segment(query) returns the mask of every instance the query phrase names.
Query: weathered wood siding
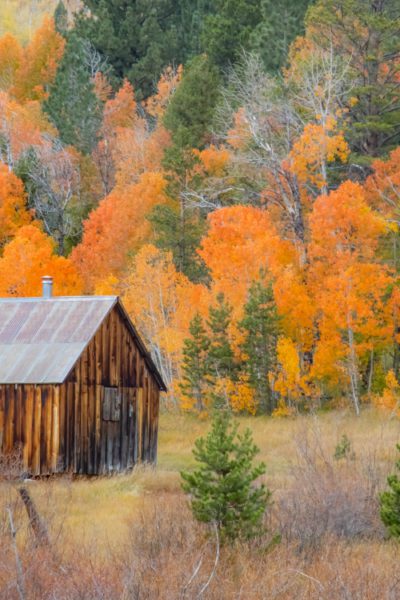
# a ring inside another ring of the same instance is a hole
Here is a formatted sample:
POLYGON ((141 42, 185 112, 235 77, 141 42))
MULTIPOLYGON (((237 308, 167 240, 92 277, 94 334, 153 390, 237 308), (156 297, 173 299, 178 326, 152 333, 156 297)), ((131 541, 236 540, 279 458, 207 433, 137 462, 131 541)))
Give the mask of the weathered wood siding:
POLYGON ((152 462, 156 461, 159 405, 159 388, 136 344, 121 312, 117 305, 103 322, 65 382, 60 385, 0 385, 0 447, 3 452, 10 452, 17 444, 21 447, 25 470, 35 475, 62 472, 71 472, 79 474, 101 474, 129 469, 136 463, 141 461, 152 462))

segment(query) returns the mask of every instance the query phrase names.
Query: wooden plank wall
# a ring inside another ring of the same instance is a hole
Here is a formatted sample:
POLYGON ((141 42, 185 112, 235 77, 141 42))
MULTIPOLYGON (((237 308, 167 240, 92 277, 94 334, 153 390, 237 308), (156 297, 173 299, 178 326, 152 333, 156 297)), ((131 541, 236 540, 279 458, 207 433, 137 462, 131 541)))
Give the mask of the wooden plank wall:
POLYGON ((13 452, 16 448, 20 448, 24 469, 34 475, 55 473, 63 469, 59 462, 60 444, 60 386, 45 385, 41 386, 27 385, 2 385, 0 389, 0 434, 2 443, 0 447, 4 453, 13 452))
POLYGON ((155 462, 157 454, 157 438, 159 403, 159 388, 140 353, 117 306, 105 320, 75 366, 65 383, 61 385, 0 385, 0 448, 4 452, 10 452, 16 444, 21 444, 25 469, 34 475, 62 472, 71 472, 79 474, 98 474, 126 470, 141 461, 155 462), (104 387, 116 388, 121 402, 119 420, 103 419, 104 387))

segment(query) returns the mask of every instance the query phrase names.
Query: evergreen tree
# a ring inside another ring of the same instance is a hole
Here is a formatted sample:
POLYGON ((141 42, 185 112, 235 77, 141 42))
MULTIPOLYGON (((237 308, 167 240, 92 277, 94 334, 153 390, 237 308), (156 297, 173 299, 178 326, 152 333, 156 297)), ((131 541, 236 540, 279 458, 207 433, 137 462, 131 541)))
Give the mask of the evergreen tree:
MULTIPOLYGON (((397 474, 393 474, 388 477, 388 484, 391 489, 380 494, 380 513, 382 521, 387 528, 391 536, 398 538, 400 537, 400 481, 397 474)), ((396 464, 397 470, 400 470, 400 459, 396 464)), ((400 452, 400 444, 398 444, 397 448, 400 452)))
POLYGON ((207 134, 210 130, 216 105, 219 98, 219 76, 216 67, 211 64, 207 56, 201 55, 192 60, 185 70, 182 80, 168 106, 164 119, 164 125, 171 133, 174 146, 183 152, 185 149, 202 148, 207 141, 207 134))
POLYGON ((304 19, 307 9, 312 0, 280 0, 277 2, 274 0, 262 0, 261 5, 261 9, 262 17, 251 35, 249 45, 251 50, 259 54, 266 68, 270 72, 277 72, 286 62, 289 46, 296 37, 304 33, 304 19))
POLYGON ((181 472, 183 490, 191 496, 191 504, 194 517, 201 522, 213 524, 217 527, 222 542, 230 542, 238 538, 250 538, 261 534, 263 516, 270 500, 270 493, 264 484, 257 487, 253 484, 265 471, 265 463, 254 466, 253 461, 259 451, 253 442, 251 432, 248 428, 242 435, 238 433, 238 425, 234 424, 229 411, 219 411, 214 416, 211 430, 207 437, 196 440, 193 454, 200 467, 192 472, 181 472))
POLYGON ((244 337, 240 348, 246 358, 242 368, 248 377, 248 381, 255 392, 255 396, 259 406, 264 411, 271 413, 274 408, 274 401, 269 381, 269 374, 276 364, 276 346, 279 322, 271 285, 266 286, 259 282, 254 282, 250 289, 248 300, 244 308, 244 317, 238 325, 244 337))
POLYGON ((353 87, 351 92, 350 123, 348 137, 359 165, 369 165, 373 158, 385 154, 400 142, 400 107, 398 86, 400 42, 400 13, 398 0, 319 0, 308 12, 306 22, 310 36, 321 46, 337 53, 350 68, 349 76, 353 87))
POLYGON ((202 43, 204 50, 208 55, 213 63, 222 68, 235 63, 244 49, 249 51, 252 33, 259 24, 262 18, 261 4, 261 0, 216 0, 214 4, 214 14, 207 16, 205 20, 205 25, 202 34, 202 43))
POLYGON ((84 0, 84 8, 77 17, 77 29, 80 35, 91 42, 103 57, 107 59, 117 80, 121 82, 123 78, 128 78, 133 85, 140 99, 151 94, 162 70, 168 65, 182 63, 185 57, 186 50, 183 44, 181 16, 181 1, 168 0, 91 0, 84 0))
POLYGON ((44 105, 44 109, 48 114, 50 119, 57 128, 62 142, 68 145, 72 145, 85 154, 90 153, 97 142, 97 133, 101 124, 102 116, 102 106, 95 93, 90 71, 87 62, 84 42, 73 32, 68 35, 65 51, 57 72, 56 78, 50 89, 50 94, 44 105))
POLYGON ((171 250, 176 267, 194 282, 204 281, 207 274, 204 264, 196 251, 206 227, 205 214, 188 206, 185 197, 185 191, 196 184, 192 174, 198 159, 193 152, 193 148, 203 148, 208 139, 216 103, 219 95, 218 86, 219 79, 217 70, 205 56, 198 56, 190 63, 177 90, 169 103, 164 119, 164 124, 171 134, 173 144, 165 151, 164 166, 169 174, 168 194, 171 199, 170 205, 156 206, 149 218, 153 225, 157 246, 165 250, 171 250))
POLYGON ((206 379, 207 371, 207 364, 209 341, 204 327, 202 318, 200 314, 196 313, 190 324, 189 331, 191 337, 184 341, 182 367, 183 375, 180 387, 184 395, 195 400, 196 409, 200 411, 204 410, 208 383, 206 379))
POLYGON ((65 36, 67 32, 68 26, 68 14, 64 4, 62 0, 59 0, 56 8, 54 14, 54 20, 56 29, 61 35, 65 36))
POLYGON ((207 374, 212 386, 218 391, 211 394, 215 406, 217 407, 227 401, 217 383, 222 380, 234 380, 236 375, 236 367, 234 355, 229 336, 229 327, 231 320, 232 308, 226 301, 222 293, 217 296, 217 305, 209 308, 209 319, 207 323, 210 333, 210 344, 208 354, 207 374))
POLYGON ((197 282, 204 281, 207 276, 207 271, 204 263, 197 252, 201 239, 204 234, 206 224, 204 218, 200 217, 196 212, 187 210, 179 205, 179 201, 172 201, 167 205, 157 205, 148 217, 154 229, 155 239, 155 244, 158 248, 172 252, 173 257, 176 268, 192 281, 197 282))

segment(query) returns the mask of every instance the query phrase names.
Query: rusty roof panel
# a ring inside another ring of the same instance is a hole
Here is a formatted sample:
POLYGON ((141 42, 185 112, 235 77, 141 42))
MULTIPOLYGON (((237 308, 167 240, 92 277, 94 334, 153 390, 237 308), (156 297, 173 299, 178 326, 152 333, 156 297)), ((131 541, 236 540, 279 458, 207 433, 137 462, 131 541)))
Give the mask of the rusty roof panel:
POLYGON ((117 297, 56 297, 48 299, 32 298, 0 299, 0 383, 62 383, 94 335, 108 313, 117 302, 117 297))

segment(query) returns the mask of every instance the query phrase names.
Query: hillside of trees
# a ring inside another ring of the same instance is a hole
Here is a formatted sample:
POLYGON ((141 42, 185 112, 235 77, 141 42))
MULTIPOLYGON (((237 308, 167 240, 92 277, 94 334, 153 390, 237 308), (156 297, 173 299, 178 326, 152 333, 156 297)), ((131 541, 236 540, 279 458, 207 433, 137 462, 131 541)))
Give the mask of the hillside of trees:
POLYGON ((40 275, 54 276, 56 294, 119 294, 148 345, 169 389, 164 405, 198 413, 228 405, 240 413, 283 415, 323 407, 352 406, 357 415, 365 402, 396 413, 400 399, 400 7, 399 0, 119 0, 84 0, 80 2, 34 3, 30 26, 20 27, 22 4, 9 0, 1 19, 0 58, 0 296, 40 296, 40 275))

